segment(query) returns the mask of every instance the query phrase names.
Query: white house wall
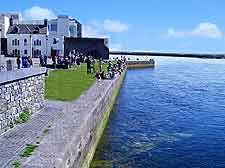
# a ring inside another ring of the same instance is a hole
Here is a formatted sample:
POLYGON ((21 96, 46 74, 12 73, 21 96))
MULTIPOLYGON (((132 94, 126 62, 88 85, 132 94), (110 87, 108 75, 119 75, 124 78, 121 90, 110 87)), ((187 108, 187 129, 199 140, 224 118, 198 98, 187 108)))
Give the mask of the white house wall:
POLYGON ((42 55, 49 54, 47 55, 51 54, 47 52, 48 43, 47 45, 46 40, 46 35, 38 34, 32 34, 30 38, 30 34, 8 34, 7 47, 8 45, 8 54, 12 54, 14 49, 20 50, 20 56, 31 56, 32 49, 33 47, 33 51, 34 50, 38 49, 41 50, 42 55), (38 39, 39 40, 41 40, 41 46, 34 46, 34 41, 38 39), (19 44, 18 46, 12 45, 12 40, 15 40, 13 39, 17 39, 19 40, 19 44), (24 45, 24 41, 25 37, 27 40, 27 45, 24 45), (24 50, 27 50, 27 54, 24 54, 24 50), (32 40, 32 44, 31 42, 32 40))
POLYGON ((58 50, 59 52, 59 56, 63 56, 64 54, 64 36, 56 35, 49 35, 48 40, 48 54, 50 57, 51 53, 51 49, 58 50), (53 44, 54 40, 55 38, 58 42, 55 44, 53 44))

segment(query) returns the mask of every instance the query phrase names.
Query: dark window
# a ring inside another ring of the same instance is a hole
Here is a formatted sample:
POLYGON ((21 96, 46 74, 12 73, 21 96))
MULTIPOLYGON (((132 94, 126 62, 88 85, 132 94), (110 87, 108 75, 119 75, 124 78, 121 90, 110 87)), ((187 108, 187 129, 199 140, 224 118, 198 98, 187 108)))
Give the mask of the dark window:
POLYGON ((27 50, 24 50, 24 54, 28 55, 27 54, 27 50))
POLYGON ((27 39, 24 39, 24 46, 28 45, 27 44, 27 39))
POLYGON ((55 37, 53 40, 53 44, 57 44, 57 39, 55 37))
POLYGON ((57 32, 57 24, 51 24, 50 28, 51 26, 51 30, 49 31, 53 31, 57 32))
POLYGON ((15 49, 14 51, 13 49, 13 55, 16 56, 20 55, 20 50, 15 49))
MULTIPOLYGON (((12 45, 14 46, 15 45, 15 41, 13 39, 12 41, 12 45)), ((13 51, 14 51, 14 50, 13 49, 13 51)))

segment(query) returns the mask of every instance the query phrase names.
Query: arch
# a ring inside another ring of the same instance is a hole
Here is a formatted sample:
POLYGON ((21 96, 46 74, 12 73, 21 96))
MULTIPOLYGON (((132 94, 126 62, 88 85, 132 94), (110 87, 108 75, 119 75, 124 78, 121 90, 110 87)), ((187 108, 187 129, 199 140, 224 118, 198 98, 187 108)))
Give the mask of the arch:
POLYGON ((25 37, 24 42, 24 46, 28 45, 27 44, 27 39, 25 37))

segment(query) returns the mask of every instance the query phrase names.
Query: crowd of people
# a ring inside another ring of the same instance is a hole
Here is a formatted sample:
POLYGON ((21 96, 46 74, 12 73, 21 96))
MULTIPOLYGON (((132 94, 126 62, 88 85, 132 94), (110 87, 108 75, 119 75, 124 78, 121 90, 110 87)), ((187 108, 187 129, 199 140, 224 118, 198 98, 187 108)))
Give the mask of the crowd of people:
POLYGON ((83 61, 84 63, 84 55, 82 54, 80 54, 72 52, 68 55, 70 56, 57 56, 53 55, 51 58, 52 60, 52 64, 55 65, 63 65, 67 67, 68 68, 72 66, 73 65, 81 66, 80 65, 83 61))
MULTIPOLYGON (((102 67, 102 63, 100 66, 101 66, 100 71, 101 72, 96 72, 96 75, 95 76, 97 81, 99 81, 103 79, 113 79, 115 76, 120 75, 121 75, 125 68, 126 68, 126 64, 127 64, 126 58, 121 56, 120 60, 118 57, 116 58, 112 61, 108 61, 107 64, 108 64, 107 69, 107 71, 109 72, 105 73, 102 67)), ((103 64, 105 63, 107 62, 103 62, 103 64)))
POLYGON ((31 57, 29 56, 30 57, 25 56, 21 58, 20 56, 17 56, 16 61, 17 67, 18 69, 23 68, 28 68, 33 67, 33 61, 31 57))
MULTIPOLYGON (((87 69, 87 74, 91 74, 95 75, 97 81, 99 81, 105 79, 112 79, 117 75, 122 73, 126 66, 127 62, 125 57, 121 56, 121 58, 115 58, 111 61, 104 61, 100 59, 96 60, 94 57, 90 56, 84 56, 83 54, 79 54, 71 53, 70 55, 65 57, 61 56, 52 56, 52 64, 55 65, 63 65, 67 67, 68 68, 72 67, 72 65, 80 66, 82 62, 83 63, 86 63, 87 69), (107 67, 107 72, 105 72, 103 67, 104 63, 107 67), (100 68, 95 68, 98 67, 100 68)), ((25 57, 27 56, 22 57, 22 59, 19 55, 16 60, 17 66, 18 69, 23 68, 28 68, 33 66, 33 61, 31 57, 25 57)), ((46 66, 48 62, 48 57, 45 55, 39 57, 40 65, 41 66, 46 66)))

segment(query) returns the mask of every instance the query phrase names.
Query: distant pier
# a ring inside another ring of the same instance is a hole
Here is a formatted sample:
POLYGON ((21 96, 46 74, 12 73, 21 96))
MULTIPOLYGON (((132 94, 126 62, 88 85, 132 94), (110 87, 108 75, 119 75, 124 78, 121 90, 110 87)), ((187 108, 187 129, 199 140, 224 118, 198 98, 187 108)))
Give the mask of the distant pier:
POLYGON ((125 51, 110 51, 110 54, 113 55, 128 55, 133 56, 131 55, 138 56, 158 56, 175 57, 181 57, 198 58, 215 59, 225 59, 225 54, 204 54, 188 53, 170 53, 164 52, 166 53, 160 52, 143 52, 139 51, 141 52, 125 51))

